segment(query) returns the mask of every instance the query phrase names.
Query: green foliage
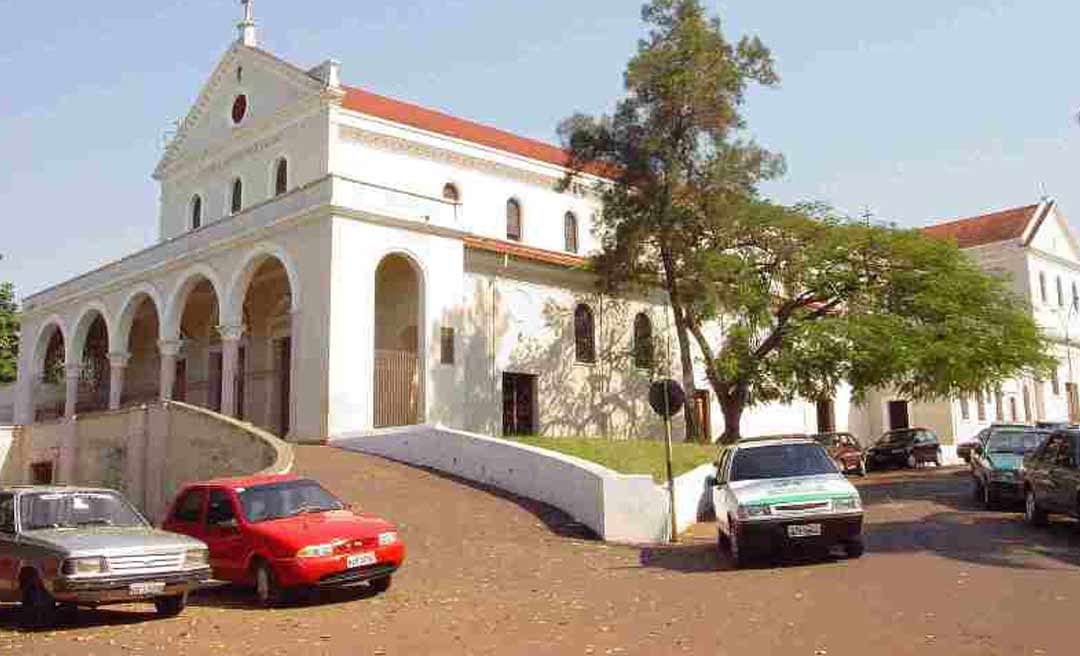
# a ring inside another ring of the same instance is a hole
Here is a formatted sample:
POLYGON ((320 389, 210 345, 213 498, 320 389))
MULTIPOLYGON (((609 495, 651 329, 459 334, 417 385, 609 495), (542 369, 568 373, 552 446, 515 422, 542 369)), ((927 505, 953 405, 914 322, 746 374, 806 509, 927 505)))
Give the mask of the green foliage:
MULTIPOLYGON (((685 260, 695 251, 682 228, 696 216, 684 209, 690 189, 707 189, 721 197, 752 194, 757 181, 777 175, 783 170, 783 160, 740 135, 745 125, 739 111, 750 83, 772 86, 778 82, 769 50, 756 38, 744 37, 734 44, 725 40, 719 19, 707 16, 699 0, 652 0, 641 13, 649 31, 625 70, 625 94, 612 115, 596 118, 578 115, 565 120, 558 130, 571 154, 573 170, 601 171, 615 183, 596 186, 605 203, 596 228, 604 251, 594 264, 609 288, 643 280, 663 279, 668 292, 678 338, 684 386, 692 388, 694 380, 690 341, 684 308, 685 260)), ((697 434, 691 414, 687 418, 690 434, 697 434)))
POLYGON ((0 283, 0 384, 4 384, 14 382, 16 378, 19 344, 19 325, 13 284, 8 283, 0 283))

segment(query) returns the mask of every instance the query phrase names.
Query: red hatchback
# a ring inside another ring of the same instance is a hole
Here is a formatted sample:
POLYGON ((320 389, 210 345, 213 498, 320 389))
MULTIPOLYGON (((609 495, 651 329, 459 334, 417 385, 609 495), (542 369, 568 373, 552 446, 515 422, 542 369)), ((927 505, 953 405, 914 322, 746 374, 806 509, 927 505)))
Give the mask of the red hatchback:
POLYGON ((277 475, 234 479, 225 479, 187 484, 172 502, 163 529, 199 538, 209 546, 209 559, 215 578, 232 582, 253 584, 261 604, 273 604, 289 589, 333 586, 362 582, 379 592, 389 589, 392 574, 403 564, 405 550, 395 526, 382 518, 366 513, 355 513, 316 481, 291 475, 277 475))

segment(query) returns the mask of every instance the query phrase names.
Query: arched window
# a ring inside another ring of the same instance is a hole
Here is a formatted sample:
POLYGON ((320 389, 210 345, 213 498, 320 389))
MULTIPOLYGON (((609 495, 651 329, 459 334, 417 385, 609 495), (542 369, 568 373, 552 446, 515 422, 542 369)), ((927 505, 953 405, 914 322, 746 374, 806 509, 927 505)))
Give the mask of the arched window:
POLYGON ((232 185, 230 207, 231 213, 235 214, 241 211, 243 203, 243 184, 241 178, 235 178, 232 185))
POLYGON ((635 318, 633 328, 633 346, 634 362, 636 367, 644 369, 652 368, 654 361, 654 354, 653 333, 651 320, 647 314, 639 313, 635 318))
POLYGON ((506 206, 506 236, 508 240, 521 241, 522 237, 522 213, 521 206, 518 200, 514 199, 508 199, 506 206))
POLYGON ((574 253, 578 253, 578 222, 575 214, 571 212, 567 212, 564 217, 564 226, 565 248, 566 252, 574 253))
POLYGON ((196 194, 192 198, 190 211, 191 209, 191 229, 194 230, 201 228, 202 218, 202 200, 200 196, 196 194))
POLYGON ((596 359, 595 336, 595 323, 592 309, 587 304, 580 304, 575 308, 574 319, 575 353, 576 361, 583 363, 595 363, 596 359))
POLYGON ((275 171, 275 197, 284 194, 288 188, 288 162, 284 157, 277 160, 275 171))
POLYGON ((443 188, 442 193, 443 199, 444 199, 450 202, 456 203, 460 202, 460 194, 458 188, 452 183, 446 183, 443 188))

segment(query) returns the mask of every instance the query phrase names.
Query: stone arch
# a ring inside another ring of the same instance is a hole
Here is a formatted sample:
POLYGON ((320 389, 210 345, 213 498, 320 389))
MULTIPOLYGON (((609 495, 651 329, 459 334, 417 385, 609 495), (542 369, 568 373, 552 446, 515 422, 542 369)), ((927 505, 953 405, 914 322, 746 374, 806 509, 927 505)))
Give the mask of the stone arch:
POLYGON ((208 264, 200 263, 189 268, 180 278, 169 298, 168 303, 161 327, 161 335, 163 340, 178 340, 180 336, 180 324, 188 297, 191 291, 204 280, 208 281, 219 303, 224 299, 224 288, 217 273, 208 264))
POLYGON ((236 326, 241 323, 245 294, 255 273, 268 259, 276 259, 284 269, 288 278, 291 294, 291 313, 300 309, 300 285, 299 274, 293 261, 284 248, 278 244, 270 242, 264 242, 258 244, 248 251, 243 259, 243 263, 232 276, 227 291, 227 296, 218 295, 222 302, 221 314, 223 323, 236 326))
POLYGON ((34 347, 32 362, 32 374, 35 378, 40 375, 46 354, 45 352, 52 335, 53 328, 59 331, 66 352, 70 343, 69 332, 66 322, 58 315, 51 315, 38 326, 33 343, 34 347))
POLYGON ((159 318, 163 316, 165 308, 160 295, 156 288, 149 283, 140 283, 130 290, 120 307, 120 311, 115 322, 115 329, 110 325, 110 351, 115 352, 125 352, 128 348, 128 343, 133 322, 135 318, 135 314, 143 300, 147 299, 152 303, 159 318))
POLYGON ((75 322, 68 354, 69 362, 76 363, 72 357, 83 352, 88 334, 96 316, 100 316, 105 324, 106 332, 109 338, 110 350, 113 342, 114 323, 104 304, 98 300, 93 300, 83 305, 78 314, 75 322))
POLYGON ((414 424, 424 421, 424 390, 426 375, 426 273, 421 260, 411 253, 394 249, 381 255, 373 272, 372 316, 374 325, 372 345, 374 358, 373 385, 374 426, 379 427, 414 424))
POLYGON ((68 359, 70 340, 70 331, 65 321, 57 315, 51 315, 40 324, 35 334, 30 360, 31 366, 27 382, 28 388, 28 415, 27 420, 32 422, 54 419, 64 416, 67 404, 67 393, 64 371, 57 372, 56 380, 47 380, 46 366, 50 366, 48 362, 49 350, 57 337, 65 355, 56 365, 64 365, 68 359))

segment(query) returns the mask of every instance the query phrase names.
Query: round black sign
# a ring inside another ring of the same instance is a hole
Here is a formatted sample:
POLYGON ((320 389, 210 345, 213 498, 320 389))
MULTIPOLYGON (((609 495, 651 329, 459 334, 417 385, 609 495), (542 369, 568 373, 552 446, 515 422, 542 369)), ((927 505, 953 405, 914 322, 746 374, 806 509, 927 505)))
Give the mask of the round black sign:
POLYGON ((246 95, 240 94, 235 98, 232 110, 232 119, 234 124, 238 124, 245 118, 247 110, 247 100, 246 95))
POLYGON ((649 392, 649 402, 654 411, 661 416, 670 417, 679 413, 685 403, 685 394, 679 383, 675 380, 667 379, 653 382, 649 392))

